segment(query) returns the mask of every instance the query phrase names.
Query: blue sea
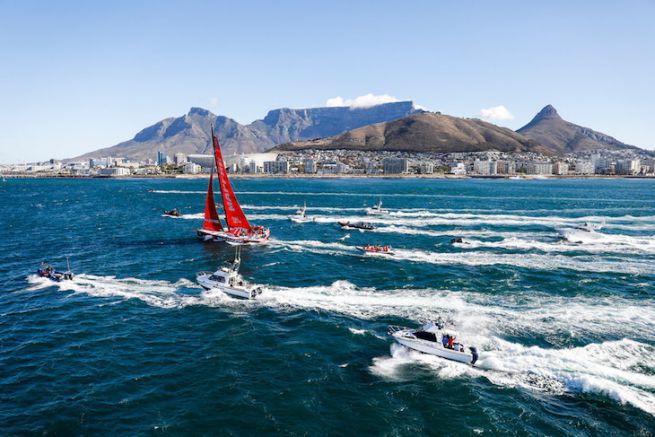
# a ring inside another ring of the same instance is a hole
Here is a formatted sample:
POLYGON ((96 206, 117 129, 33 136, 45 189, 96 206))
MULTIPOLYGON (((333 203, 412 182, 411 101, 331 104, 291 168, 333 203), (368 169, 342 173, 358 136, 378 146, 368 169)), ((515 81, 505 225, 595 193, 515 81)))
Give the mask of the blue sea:
POLYGON ((247 279, 265 287, 257 301, 241 301, 197 287, 195 273, 214 269, 234 257, 234 246, 199 241, 194 230, 201 225, 207 180, 33 180, 1 182, 0 335, 0 434, 217 434, 364 435, 625 434, 651 435, 655 429, 655 180, 340 180, 238 179, 232 183, 250 221, 271 228, 270 244, 242 248, 242 272, 247 279), (393 344, 387 333, 388 325, 415 326, 438 317, 449 320, 466 344, 477 345, 481 357, 475 367, 413 352, 393 344), (65 270, 68 256, 76 280, 54 284, 33 274, 43 260, 65 270), (395 256, 362 256, 354 247, 366 243, 392 245, 395 256), (341 231, 337 220, 367 220, 377 227, 372 232, 341 231), (305 202, 313 223, 295 224, 286 218, 305 202), (366 217, 365 208, 380 200, 391 214, 366 217), (574 229, 587 221, 603 227, 595 234, 574 229), (163 210, 180 208, 183 218, 163 217, 163 210))

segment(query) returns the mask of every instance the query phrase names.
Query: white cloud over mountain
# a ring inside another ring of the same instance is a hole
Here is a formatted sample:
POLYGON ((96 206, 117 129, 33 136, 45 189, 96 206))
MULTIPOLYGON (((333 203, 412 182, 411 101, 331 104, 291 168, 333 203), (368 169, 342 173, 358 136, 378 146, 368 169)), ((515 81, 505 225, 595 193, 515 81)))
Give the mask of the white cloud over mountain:
POLYGON ((503 105, 493 107, 480 109, 480 115, 482 119, 490 121, 495 121, 512 120, 514 117, 507 108, 503 105))
POLYGON ((401 101, 397 98, 386 94, 380 95, 375 95, 371 93, 351 99, 345 99, 339 96, 327 100, 325 105, 328 107, 340 107, 363 108, 370 107, 386 103, 396 102, 401 101))

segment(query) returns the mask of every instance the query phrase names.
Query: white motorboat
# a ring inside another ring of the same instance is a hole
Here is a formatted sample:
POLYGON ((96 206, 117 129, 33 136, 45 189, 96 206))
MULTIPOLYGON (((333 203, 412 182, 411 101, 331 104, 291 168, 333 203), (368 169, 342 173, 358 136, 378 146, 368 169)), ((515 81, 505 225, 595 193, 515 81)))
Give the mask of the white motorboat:
POLYGON ((602 229, 603 225, 595 223, 586 222, 582 225, 571 229, 566 229, 562 231, 562 238, 571 243, 581 244, 590 243, 596 243, 604 240, 606 236, 598 231, 602 229))
POLYGON ((370 215, 376 215, 389 214, 388 210, 382 208, 382 203, 381 199, 380 199, 377 204, 372 207, 368 208, 367 207, 366 213, 370 215))
POLYGON ((449 329, 445 329, 445 325, 443 321, 439 321, 427 323, 418 329, 413 329, 394 326, 389 327, 389 333, 394 339, 398 343, 406 347, 420 352, 438 356, 442 358, 463 363, 474 365, 479 358, 477 348, 473 346, 467 347, 457 341, 457 332, 449 329))
POLYGON ((297 211, 295 215, 288 216, 289 220, 295 223, 306 223, 315 221, 313 219, 306 216, 306 203, 305 203, 302 208, 297 211))
POLYGON ((197 281, 205 290, 219 290, 230 296, 245 299, 253 299, 263 292, 261 287, 247 282, 239 273, 240 261, 240 250, 237 248, 234 261, 227 265, 220 268, 214 272, 199 272, 197 275, 197 281))

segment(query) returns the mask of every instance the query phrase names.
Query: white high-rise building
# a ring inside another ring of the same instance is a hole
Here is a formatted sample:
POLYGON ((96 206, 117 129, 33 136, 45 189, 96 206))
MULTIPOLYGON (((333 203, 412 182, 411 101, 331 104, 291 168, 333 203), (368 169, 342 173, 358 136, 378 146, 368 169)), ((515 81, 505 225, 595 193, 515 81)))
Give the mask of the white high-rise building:
POLYGON ((180 165, 181 165, 187 162, 187 158, 185 154, 183 153, 176 153, 174 156, 174 160, 175 164, 180 165))
POLYGON ((593 162, 592 161, 582 160, 576 160, 575 167, 575 173, 578 175, 591 175, 595 173, 595 166, 593 162))
POLYGON ((639 173, 640 169, 640 159, 624 159, 622 160, 618 160, 616 164, 616 173, 623 175, 634 175, 639 173))
POLYGON ((553 174, 558 175, 567 175, 569 170, 569 164, 565 162, 559 161, 553 164, 553 174))
POLYGON ((305 159, 304 162, 304 173, 311 174, 315 174, 317 171, 317 165, 315 160, 311 159, 305 159))
POLYGON ((552 175, 552 163, 546 162, 530 161, 527 165, 527 174, 532 175, 552 175))

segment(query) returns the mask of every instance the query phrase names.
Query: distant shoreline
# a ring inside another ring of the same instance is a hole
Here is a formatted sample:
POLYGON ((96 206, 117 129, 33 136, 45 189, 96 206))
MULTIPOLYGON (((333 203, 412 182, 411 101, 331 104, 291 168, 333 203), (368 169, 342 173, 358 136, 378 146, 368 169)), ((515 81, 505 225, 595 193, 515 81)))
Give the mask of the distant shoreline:
MULTIPOLYGON (((346 174, 258 174, 254 175, 246 174, 231 174, 230 179, 449 179, 456 180, 461 179, 465 180, 472 179, 510 179, 516 176, 504 175, 491 175, 487 176, 481 175, 422 174, 372 175, 346 174)), ((0 177, 7 179, 71 179, 90 180, 105 179, 128 180, 161 180, 167 179, 176 180, 207 179, 209 174, 167 175, 140 175, 118 176, 85 176, 61 175, 15 174, 0 174, 0 177)), ((628 175, 521 175, 518 180, 585 179, 655 179, 655 175, 638 176, 628 175)))

